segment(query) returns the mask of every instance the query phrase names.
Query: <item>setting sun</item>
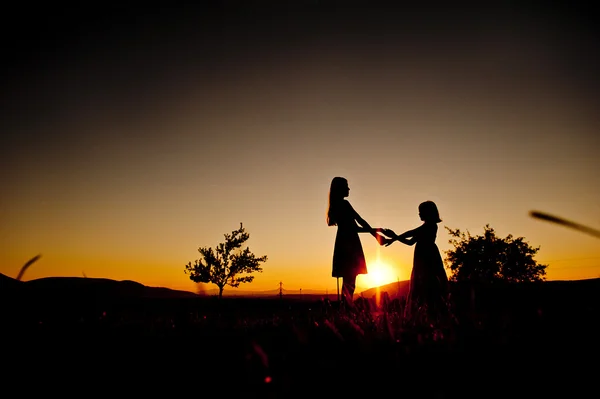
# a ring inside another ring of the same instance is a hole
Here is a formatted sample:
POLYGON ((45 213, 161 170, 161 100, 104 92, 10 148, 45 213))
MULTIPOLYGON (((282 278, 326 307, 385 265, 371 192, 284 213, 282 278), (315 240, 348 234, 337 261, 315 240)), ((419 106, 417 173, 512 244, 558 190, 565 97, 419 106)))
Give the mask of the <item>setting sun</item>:
POLYGON ((395 270, 390 266, 386 263, 380 260, 376 260, 369 265, 369 271, 366 277, 365 282, 368 284, 369 288, 374 287, 378 287, 383 285, 388 284, 397 280, 397 274, 395 270))

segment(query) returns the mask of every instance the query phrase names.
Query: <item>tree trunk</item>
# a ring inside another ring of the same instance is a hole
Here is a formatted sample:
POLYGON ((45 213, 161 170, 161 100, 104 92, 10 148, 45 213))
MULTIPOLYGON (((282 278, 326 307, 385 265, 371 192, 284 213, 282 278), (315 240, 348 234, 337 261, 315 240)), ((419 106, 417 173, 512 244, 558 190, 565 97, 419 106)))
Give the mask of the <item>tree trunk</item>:
POLYGON ((222 297, 223 292, 224 288, 224 286, 218 286, 219 288, 219 299, 223 298, 222 297))

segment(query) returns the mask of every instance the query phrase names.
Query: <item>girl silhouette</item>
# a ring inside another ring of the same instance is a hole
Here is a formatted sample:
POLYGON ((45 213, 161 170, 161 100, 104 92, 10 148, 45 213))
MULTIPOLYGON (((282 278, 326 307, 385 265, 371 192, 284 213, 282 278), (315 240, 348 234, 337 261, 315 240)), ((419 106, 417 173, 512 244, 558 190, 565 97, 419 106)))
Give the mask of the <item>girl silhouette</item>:
POLYGON ((392 230, 386 229, 381 230, 387 236, 391 238, 384 243, 388 246, 396 240, 411 246, 416 244, 415 248, 406 309, 408 316, 418 309, 425 306, 430 315, 443 308, 448 290, 448 279, 444 269, 442 258, 435 242, 438 229, 437 224, 441 222, 437 206, 433 201, 427 201, 420 204, 418 209, 420 218, 424 223, 415 229, 407 231, 400 235, 396 235, 392 230))
POLYGON ((366 232, 372 234, 383 246, 385 238, 378 234, 376 229, 372 228, 353 208, 345 198, 349 195, 349 188, 347 180, 342 177, 334 177, 330 186, 328 207, 326 219, 328 226, 337 226, 337 232, 335 242, 333 257, 332 277, 343 278, 342 293, 342 299, 346 306, 352 307, 357 275, 368 273, 364 254, 358 233, 366 232))

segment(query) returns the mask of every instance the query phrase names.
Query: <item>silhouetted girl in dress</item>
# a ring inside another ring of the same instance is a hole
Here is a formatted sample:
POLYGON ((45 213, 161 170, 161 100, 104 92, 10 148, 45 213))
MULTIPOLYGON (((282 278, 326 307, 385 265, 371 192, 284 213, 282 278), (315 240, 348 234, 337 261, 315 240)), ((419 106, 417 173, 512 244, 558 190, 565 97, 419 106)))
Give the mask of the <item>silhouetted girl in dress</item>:
POLYGON ((406 309, 406 314, 410 315, 425 305, 430 315, 435 314, 442 310, 446 303, 448 288, 448 279, 444 269, 442 257, 435 241, 438 229, 438 225, 441 221, 436 204, 430 200, 419 204, 419 216, 424 223, 415 229, 407 231, 401 235, 397 235, 389 229, 382 230, 385 235, 392 238, 385 243, 389 245, 396 240, 408 245, 415 245, 413 263, 406 309))
POLYGON ((333 257, 332 277, 343 278, 342 293, 342 298, 346 306, 352 307, 357 275, 368 273, 364 254, 358 233, 367 232, 371 234, 383 245, 383 237, 362 218, 344 198, 349 195, 349 188, 347 180, 342 177, 334 177, 331 183, 329 194, 329 202, 327 214, 327 226, 337 226, 337 232, 335 242, 333 257))

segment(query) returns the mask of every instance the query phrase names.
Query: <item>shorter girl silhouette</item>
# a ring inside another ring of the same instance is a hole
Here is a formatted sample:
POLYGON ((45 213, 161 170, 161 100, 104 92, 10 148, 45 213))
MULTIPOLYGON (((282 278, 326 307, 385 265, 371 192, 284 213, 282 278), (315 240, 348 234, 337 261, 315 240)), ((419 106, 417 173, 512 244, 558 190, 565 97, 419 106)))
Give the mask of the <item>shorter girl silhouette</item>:
POLYGON ((448 290, 448 279, 444 269, 442 258, 435 242, 438 229, 438 225, 441 221, 436 203, 427 200, 419 205, 419 216, 424 223, 420 226, 399 235, 388 229, 379 230, 390 238, 386 243, 387 247, 396 240, 411 246, 415 244, 413 263, 406 308, 406 315, 411 315, 420 308, 425 307, 430 315, 434 315, 444 308, 448 290))

